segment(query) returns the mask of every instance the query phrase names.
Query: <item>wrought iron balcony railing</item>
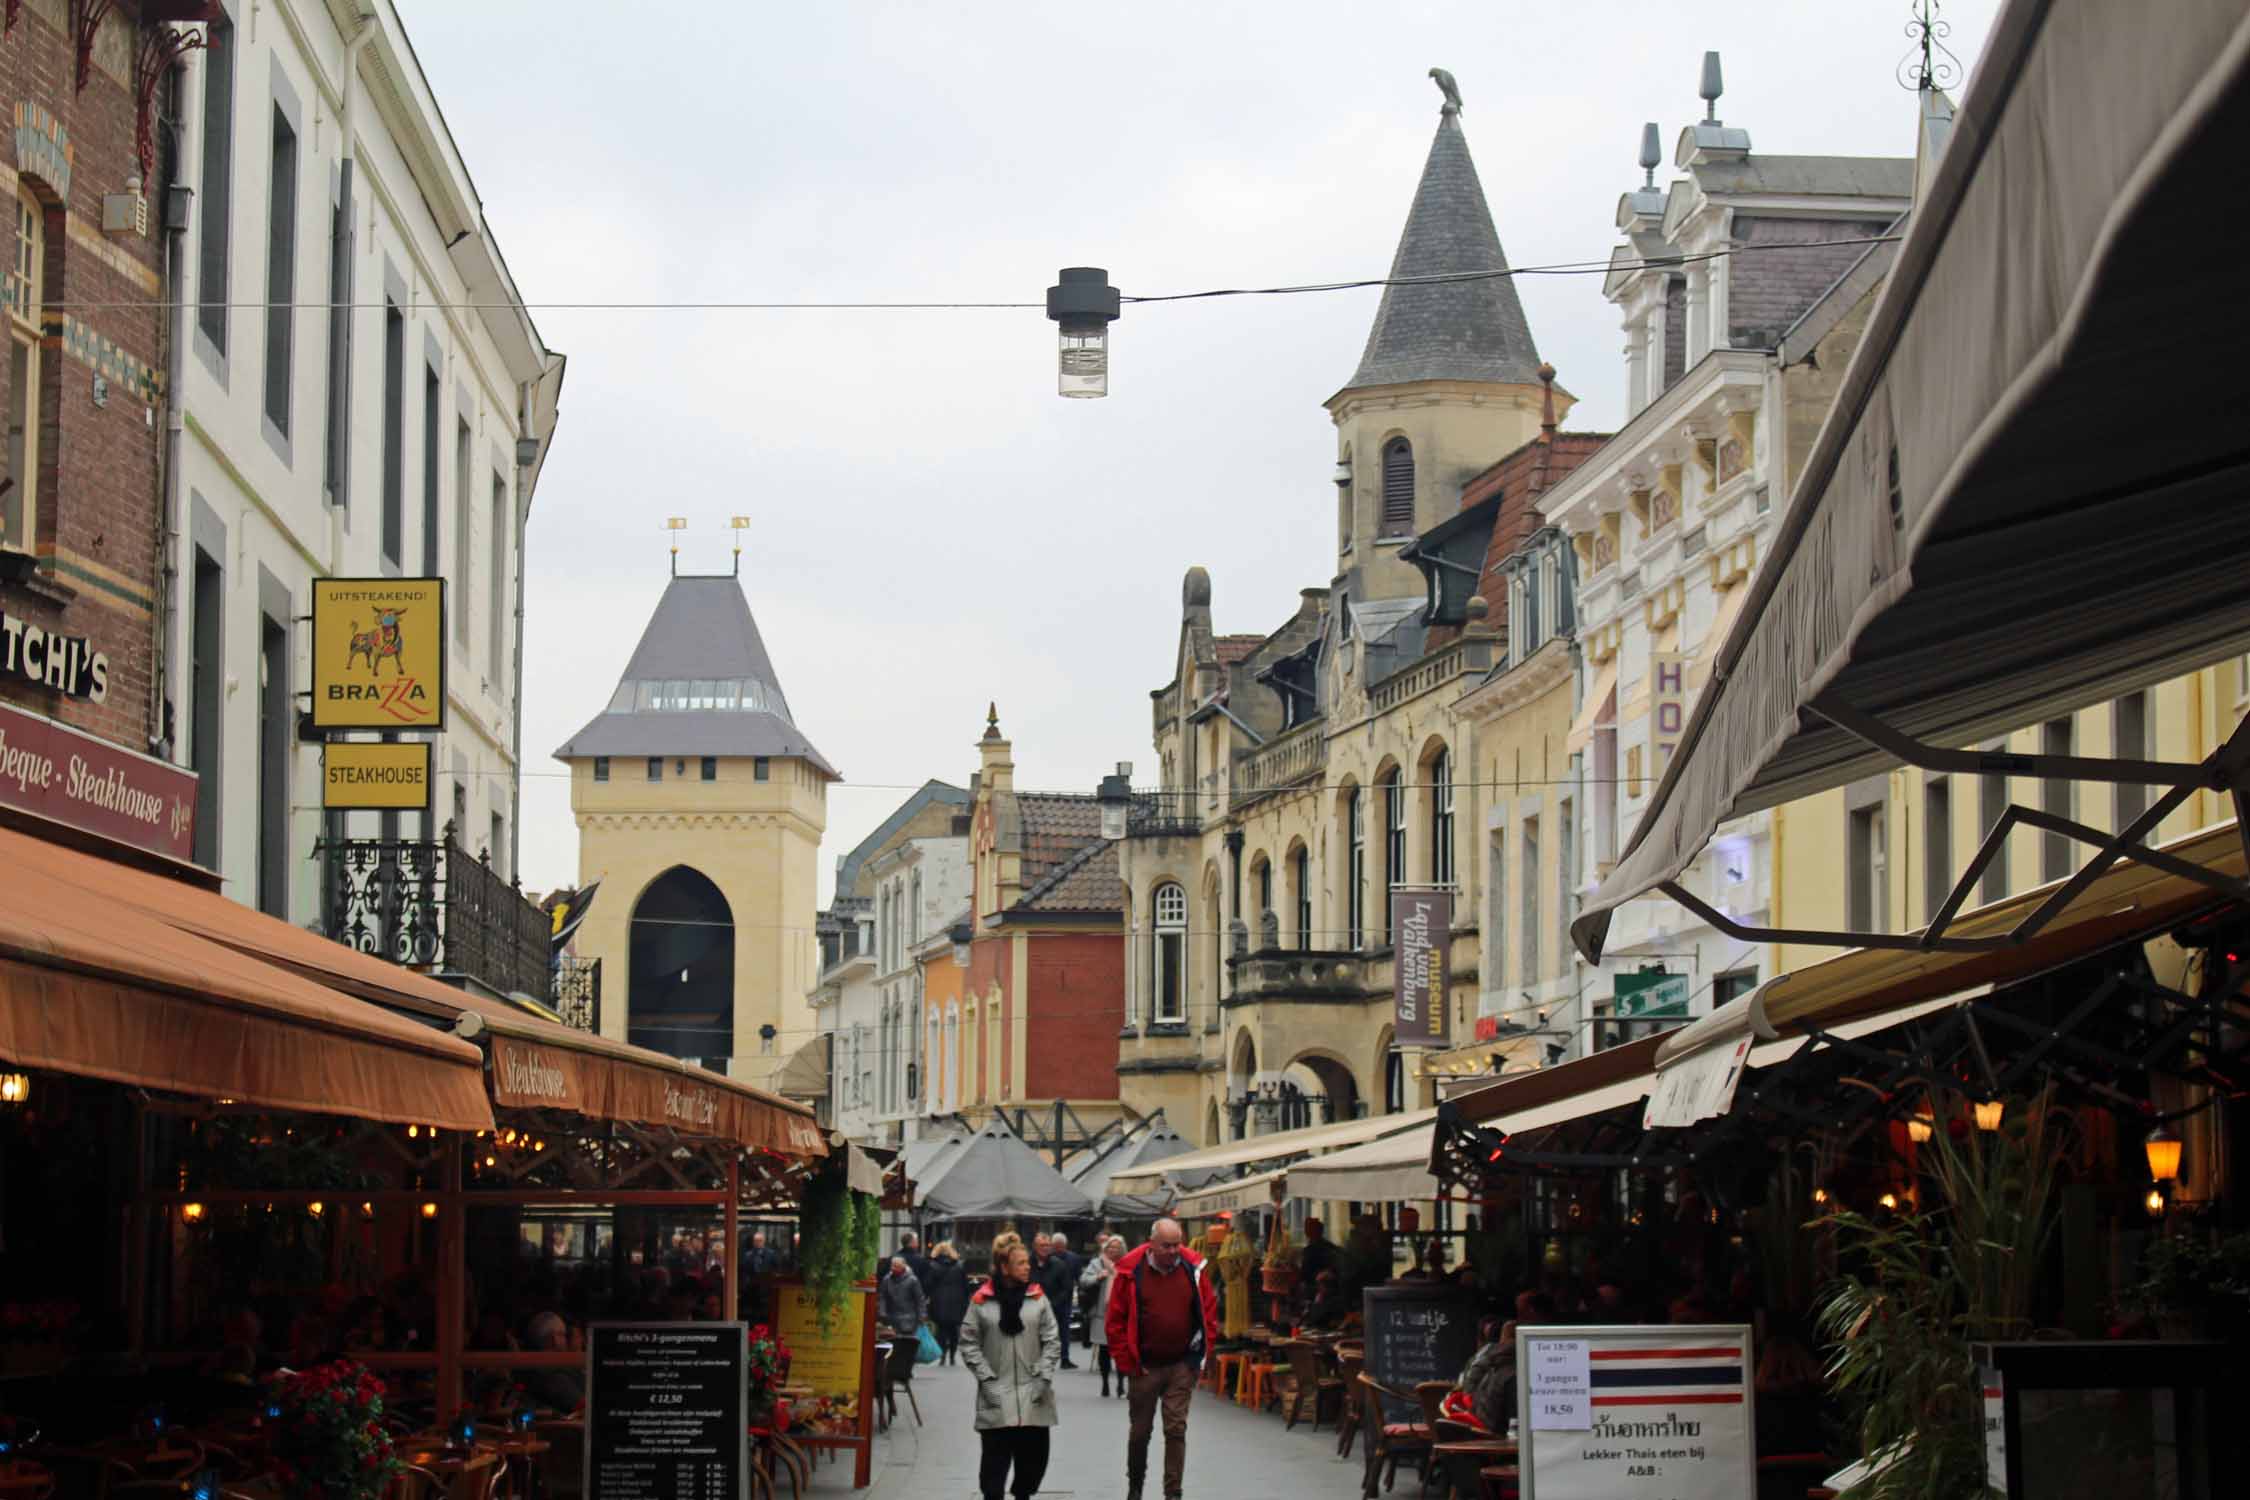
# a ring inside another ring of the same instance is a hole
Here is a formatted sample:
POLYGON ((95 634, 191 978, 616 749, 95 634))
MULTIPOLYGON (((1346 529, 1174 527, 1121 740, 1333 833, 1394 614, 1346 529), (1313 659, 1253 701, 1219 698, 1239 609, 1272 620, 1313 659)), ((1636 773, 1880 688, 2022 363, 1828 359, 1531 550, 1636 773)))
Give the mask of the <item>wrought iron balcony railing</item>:
POLYGON ((344 839, 322 843, 326 935, 356 949, 411 968, 466 975, 503 994, 520 992, 545 1002, 552 998, 554 982, 550 959, 550 918, 480 858, 463 848, 450 822, 439 840, 344 839))
POLYGON ((1194 835, 1200 831, 1201 821, 1198 793, 1191 791, 1134 792, 1128 809, 1127 828, 1129 836, 1194 835))

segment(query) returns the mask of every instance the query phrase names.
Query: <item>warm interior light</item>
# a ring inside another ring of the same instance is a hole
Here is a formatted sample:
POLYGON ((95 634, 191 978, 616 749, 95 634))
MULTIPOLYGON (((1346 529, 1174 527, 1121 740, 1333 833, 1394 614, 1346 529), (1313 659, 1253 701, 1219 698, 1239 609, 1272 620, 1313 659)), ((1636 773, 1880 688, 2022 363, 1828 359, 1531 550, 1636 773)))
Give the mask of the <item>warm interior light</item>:
POLYGON ((17 1105, 26 1102, 30 1091, 30 1081, 27 1074, 20 1073, 0 1074, 0 1104, 17 1105))
POLYGON ((2143 1145, 2151 1178, 2159 1183, 2177 1181, 2179 1174, 2182 1144, 2179 1138, 2165 1127, 2160 1126, 2149 1134, 2143 1145))
POLYGON ((433 1201, 425 1201, 421 1206, 421 1215, 426 1219, 434 1219, 438 1213, 438 1205, 433 1201))
POLYGON ((1916 1144, 1926 1144, 1931 1140, 1933 1133, 1933 1124, 1929 1119, 1921 1116, 1914 1116, 1907 1121, 1907 1130, 1910 1141, 1916 1144))
POLYGON ((199 1222, 204 1217, 205 1211, 204 1205, 199 1202, 189 1202, 181 1205, 181 1216, 184 1221, 190 1223, 199 1222))
POLYGON ((1812 1194, 1812 1201, 1817 1205, 1824 1205, 1829 1201, 1829 1196, 1825 1188, 1815 1188, 1812 1194))
POLYGON ((359 1208, 363 1219, 372 1219, 374 1215, 374 1206, 371 1201, 363 1201, 359 1208))
POLYGON ((1887 1191, 1880 1196, 1878 1201, 1881 1207, 1887 1210, 1895 1211, 1898 1206, 1898 1199, 1894 1193, 1887 1191))
POLYGON ((406 1129, 406 1134, 409 1139, 414 1139, 419 1136, 420 1126, 411 1124, 406 1129))
POLYGON ((2165 1211, 2165 1200, 2163 1192, 2156 1188, 2151 1188, 2144 1199, 2147 1212, 2152 1218, 2161 1218, 2165 1211))
POLYGON ((1990 1132, 1997 1131, 2001 1126, 2004 1110, 2004 1103, 2000 1098, 1976 1103, 1973 1107, 1975 1124, 1980 1131, 1990 1132))
POLYGON ((313 1200, 306 1205, 307 1211, 310 1216, 317 1219, 323 1215, 325 1206, 321 1200, 313 1200))

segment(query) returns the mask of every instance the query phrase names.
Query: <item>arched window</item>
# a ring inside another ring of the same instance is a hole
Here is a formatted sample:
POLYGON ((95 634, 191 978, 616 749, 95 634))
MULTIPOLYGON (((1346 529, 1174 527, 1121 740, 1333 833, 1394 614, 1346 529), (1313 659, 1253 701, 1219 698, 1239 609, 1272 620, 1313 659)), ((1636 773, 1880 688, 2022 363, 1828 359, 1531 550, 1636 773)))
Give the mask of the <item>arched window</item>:
POLYGON ((1378 783, 1382 794, 1385 825, 1385 900, 1381 917, 1385 945, 1392 941, 1390 892, 1406 882, 1406 839, 1407 817, 1405 796, 1398 770, 1394 769, 1378 783))
POLYGON ((16 248, 10 280, 14 283, 8 318, 10 369, 6 476, 14 481, 0 497, 0 546, 28 553, 36 546, 41 392, 41 326, 45 261, 44 207, 28 189, 19 187, 17 194, 16 248))
POLYGON ((1312 902, 1309 875, 1309 853, 1305 847, 1299 846, 1289 854, 1290 879, 1293 889, 1296 948, 1300 951, 1309 951, 1312 946, 1312 902))
POLYGON ((1355 786, 1347 794, 1347 858, 1346 933, 1348 950, 1357 951, 1365 946, 1365 828, 1364 799, 1361 790, 1355 786))
POLYGON ((1157 1025, 1186 1023, 1186 952, 1187 900, 1183 887, 1169 881, 1155 888, 1152 900, 1151 999, 1152 1018, 1157 1025))
POLYGON ((1410 442, 1404 436, 1392 438, 1384 447, 1382 455, 1382 531, 1384 535, 1406 534, 1413 530, 1415 506, 1415 467, 1410 442))
POLYGON ((1443 887, 1453 885, 1455 880, 1454 836, 1454 789, 1449 750, 1441 749, 1429 764, 1431 827, 1431 883, 1443 887))
POLYGON ((1405 1072, 1403 1056, 1395 1047, 1386 1053, 1384 1069, 1384 1114, 1399 1114, 1405 1109, 1405 1072))

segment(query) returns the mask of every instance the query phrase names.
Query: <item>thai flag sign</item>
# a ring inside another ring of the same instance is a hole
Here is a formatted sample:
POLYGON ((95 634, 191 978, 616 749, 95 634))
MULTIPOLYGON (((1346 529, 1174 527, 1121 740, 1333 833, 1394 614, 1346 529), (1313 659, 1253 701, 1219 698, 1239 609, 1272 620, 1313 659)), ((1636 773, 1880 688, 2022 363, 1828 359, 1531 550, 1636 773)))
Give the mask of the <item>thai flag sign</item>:
POLYGON ((1629 1326, 1526 1327, 1517 1333, 1520 1467, 1524 1500, 1734 1500, 1755 1492, 1752 1329, 1741 1325, 1629 1326))

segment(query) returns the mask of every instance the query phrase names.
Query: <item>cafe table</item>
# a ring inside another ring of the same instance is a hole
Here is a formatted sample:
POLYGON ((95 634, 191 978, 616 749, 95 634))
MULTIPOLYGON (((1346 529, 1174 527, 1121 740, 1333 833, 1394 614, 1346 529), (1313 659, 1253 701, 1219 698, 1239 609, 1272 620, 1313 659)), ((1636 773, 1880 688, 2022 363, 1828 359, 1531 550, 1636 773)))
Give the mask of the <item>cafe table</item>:
POLYGON ((52 1471, 39 1464, 29 1461, 0 1461, 0 1500, 47 1500, 55 1491, 55 1477, 52 1471))

